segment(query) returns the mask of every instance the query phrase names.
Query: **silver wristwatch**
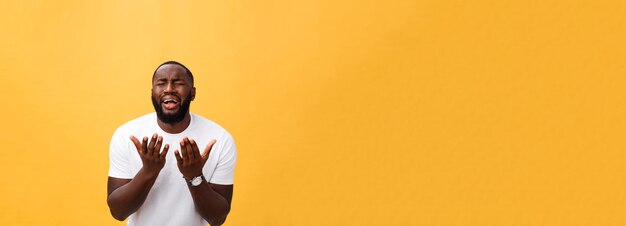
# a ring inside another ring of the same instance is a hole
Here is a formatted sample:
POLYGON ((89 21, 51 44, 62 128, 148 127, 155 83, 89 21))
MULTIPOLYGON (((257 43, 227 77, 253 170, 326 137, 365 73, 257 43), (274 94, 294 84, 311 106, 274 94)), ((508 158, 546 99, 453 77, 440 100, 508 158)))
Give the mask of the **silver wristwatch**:
POLYGON ((190 186, 198 186, 202 183, 204 179, 203 175, 199 175, 199 176, 194 177, 186 182, 188 182, 192 185, 190 186))

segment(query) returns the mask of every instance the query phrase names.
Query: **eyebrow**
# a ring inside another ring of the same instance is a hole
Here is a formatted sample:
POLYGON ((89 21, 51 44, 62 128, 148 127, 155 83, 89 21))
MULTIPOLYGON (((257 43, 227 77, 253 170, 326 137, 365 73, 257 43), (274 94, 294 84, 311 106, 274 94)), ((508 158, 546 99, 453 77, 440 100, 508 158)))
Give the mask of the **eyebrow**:
MULTIPOLYGON (((171 80, 174 81, 182 81, 187 82, 193 85, 193 78, 186 74, 174 74, 173 78, 171 80)), ((166 81, 170 80, 169 78, 169 76, 167 75, 160 75, 155 74, 153 77, 153 80, 154 82, 159 81, 166 81)))
MULTIPOLYGON (((180 77, 181 76, 178 76, 173 78, 172 77, 171 81, 185 81, 185 79, 180 77)), ((160 77, 162 78, 157 78, 153 81, 166 81, 171 80, 167 77, 160 77)))

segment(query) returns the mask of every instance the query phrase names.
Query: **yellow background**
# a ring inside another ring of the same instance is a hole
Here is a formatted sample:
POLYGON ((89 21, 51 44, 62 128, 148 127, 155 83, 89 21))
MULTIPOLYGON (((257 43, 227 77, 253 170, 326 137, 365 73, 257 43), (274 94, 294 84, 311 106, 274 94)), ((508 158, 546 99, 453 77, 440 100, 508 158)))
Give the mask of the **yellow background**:
POLYGON ((0 71, 2 127, 0 131, 0 225, 124 225, 110 217, 106 202, 109 140, 115 129, 126 121, 153 111, 149 98, 151 74, 157 65, 166 60, 177 60, 187 65, 195 75, 198 94, 191 107, 192 111, 218 122, 232 133, 239 147, 233 207, 226 225, 626 225, 626 138, 626 4, 622 1, 454 1, 450 0, 330 1, 117 1, 3 1, 0 8, 0 71))

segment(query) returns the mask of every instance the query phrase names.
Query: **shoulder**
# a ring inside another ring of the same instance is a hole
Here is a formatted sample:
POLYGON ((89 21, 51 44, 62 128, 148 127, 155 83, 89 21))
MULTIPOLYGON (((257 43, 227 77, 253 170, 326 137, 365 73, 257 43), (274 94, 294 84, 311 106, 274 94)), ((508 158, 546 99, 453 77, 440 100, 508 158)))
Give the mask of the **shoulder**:
POLYGON ((229 139, 232 139, 232 137, 228 131, 220 125, 213 121, 199 115, 198 114, 190 113, 194 121, 195 127, 200 130, 209 131, 221 137, 225 137, 229 139))

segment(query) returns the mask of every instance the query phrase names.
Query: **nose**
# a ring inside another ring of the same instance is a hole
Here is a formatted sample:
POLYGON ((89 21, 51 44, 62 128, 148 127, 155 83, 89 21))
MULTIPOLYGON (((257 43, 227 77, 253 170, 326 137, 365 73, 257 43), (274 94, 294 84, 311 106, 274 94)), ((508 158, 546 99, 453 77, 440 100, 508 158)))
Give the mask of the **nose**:
POLYGON ((165 93, 172 93, 174 90, 173 83, 167 83, 167 85, 164 90, 165 93))

